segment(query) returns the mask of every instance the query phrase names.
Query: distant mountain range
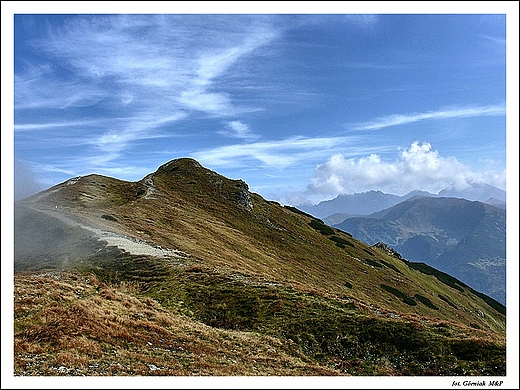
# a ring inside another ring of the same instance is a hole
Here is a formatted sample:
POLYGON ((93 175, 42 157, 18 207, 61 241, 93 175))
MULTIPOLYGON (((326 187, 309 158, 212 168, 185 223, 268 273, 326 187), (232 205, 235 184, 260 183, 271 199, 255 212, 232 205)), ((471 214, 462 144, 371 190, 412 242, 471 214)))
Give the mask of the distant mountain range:
POLYGON ((406 259, 416 262, 423 262, 457 278, 474 288, 494 298, 504 304, 506 300, 506 232, 505 209, 481 202, 457 198, 437 197, 421 197, 415 196, 386 209, 364 217, 351 217, 333 226, 351 234, 356 238, 369 244, 373 244, 382 241, 402 255, 406 259))
POLYGON ((389 194, 374 190, 362 193, 348 194, 340 194, 336 198, 318 203, 314 205, 308 204, 299 205, 298 208, 330 224, 336 224, 349 217, 371 214, 381 210, 386 209, 415 196, 436 197, 452 197, 489 203, 497 207, 505 208, 506 202, 506 192, 496 187, 485 184, 474 184, 473 186, 464 191, 458 191, 451 189, 444 189, 437 194, 433 194, 426 191, 415 190, 403 196, 389 194))

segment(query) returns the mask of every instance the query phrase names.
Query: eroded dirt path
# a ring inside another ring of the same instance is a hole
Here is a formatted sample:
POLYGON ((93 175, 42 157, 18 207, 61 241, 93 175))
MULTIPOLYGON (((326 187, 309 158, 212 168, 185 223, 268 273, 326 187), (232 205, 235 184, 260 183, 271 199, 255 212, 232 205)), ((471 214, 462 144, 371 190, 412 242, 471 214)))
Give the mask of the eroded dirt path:
POLYGON ((84 220, 80 221, 72 216, 70 212, 57 208, 36 208, 30 207, 35 211, 43 213, 48 216, 59 220, 69 226, 74 227, 79 227, 95 234, 99 240, 105 241, 108 246, 114 246, 134 255, 147 255, 160 258, 169 257, 186 258, 190 256, 187 253, 174 249, 165 248, 161 246, 155 246, 145 241, 121 233, 108 230, 109 224, 104 222, 101 218, 95 225, 87 222, 84 220))

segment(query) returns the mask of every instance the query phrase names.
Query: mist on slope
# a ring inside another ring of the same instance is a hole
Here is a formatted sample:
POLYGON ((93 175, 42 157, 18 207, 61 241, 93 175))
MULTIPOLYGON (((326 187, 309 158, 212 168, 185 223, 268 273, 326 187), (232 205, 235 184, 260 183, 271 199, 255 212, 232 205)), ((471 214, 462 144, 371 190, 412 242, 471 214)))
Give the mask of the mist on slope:
POLYGON ((38 181, 36 177, 29 167, 25 164, 15 159, 14 164, 14 175, 13 179, 14 185, 14 201, 22 200, 41 191, 45 189, 44 185, 38 181))

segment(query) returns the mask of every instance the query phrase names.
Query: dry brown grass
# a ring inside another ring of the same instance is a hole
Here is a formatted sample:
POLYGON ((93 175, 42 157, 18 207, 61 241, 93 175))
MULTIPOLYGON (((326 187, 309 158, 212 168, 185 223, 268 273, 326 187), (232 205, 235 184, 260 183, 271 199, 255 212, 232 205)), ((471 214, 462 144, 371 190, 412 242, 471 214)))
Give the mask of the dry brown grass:
POLYGON ((15 277, 15 312, 19 314, 15 319, 14 350, 14 370, 16 376, 35 375, 106 375, 110 376, 129 375, 215 375, 219 376, 242 375, 340 375, 338 370, 310 363, 306 357, 297 353, 281 343, 278 339, 251 333, 215 329, 163 309, 151 298, 137 298, 126 293, 127 285, 123 285, 121 289, 99 284, 94 277, 86 279, 72 273, 54 273, 51 277, 47 275, 19 275, 15 277), (27 297, 34 297, 36 305, 27 305, 27 297))

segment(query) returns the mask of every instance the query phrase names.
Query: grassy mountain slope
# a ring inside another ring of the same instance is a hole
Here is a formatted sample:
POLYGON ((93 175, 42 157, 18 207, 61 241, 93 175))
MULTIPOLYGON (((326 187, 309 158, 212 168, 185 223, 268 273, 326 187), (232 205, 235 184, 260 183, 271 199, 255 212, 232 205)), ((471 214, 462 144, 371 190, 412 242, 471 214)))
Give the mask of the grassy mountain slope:
POLYGON ((225 178, 190 159, 177 159, 165 164, 139 182, 125 182, 95 174, 73 179, 34 196, 15 206, 15 372, 21 375, 187 375, 191 372, 207 375, 501 375, 505 374, 505 307, 428 269, 421 269, 382 248, 371 247, 297 209, 282 206, 249 192, 245 182, 225 178))

